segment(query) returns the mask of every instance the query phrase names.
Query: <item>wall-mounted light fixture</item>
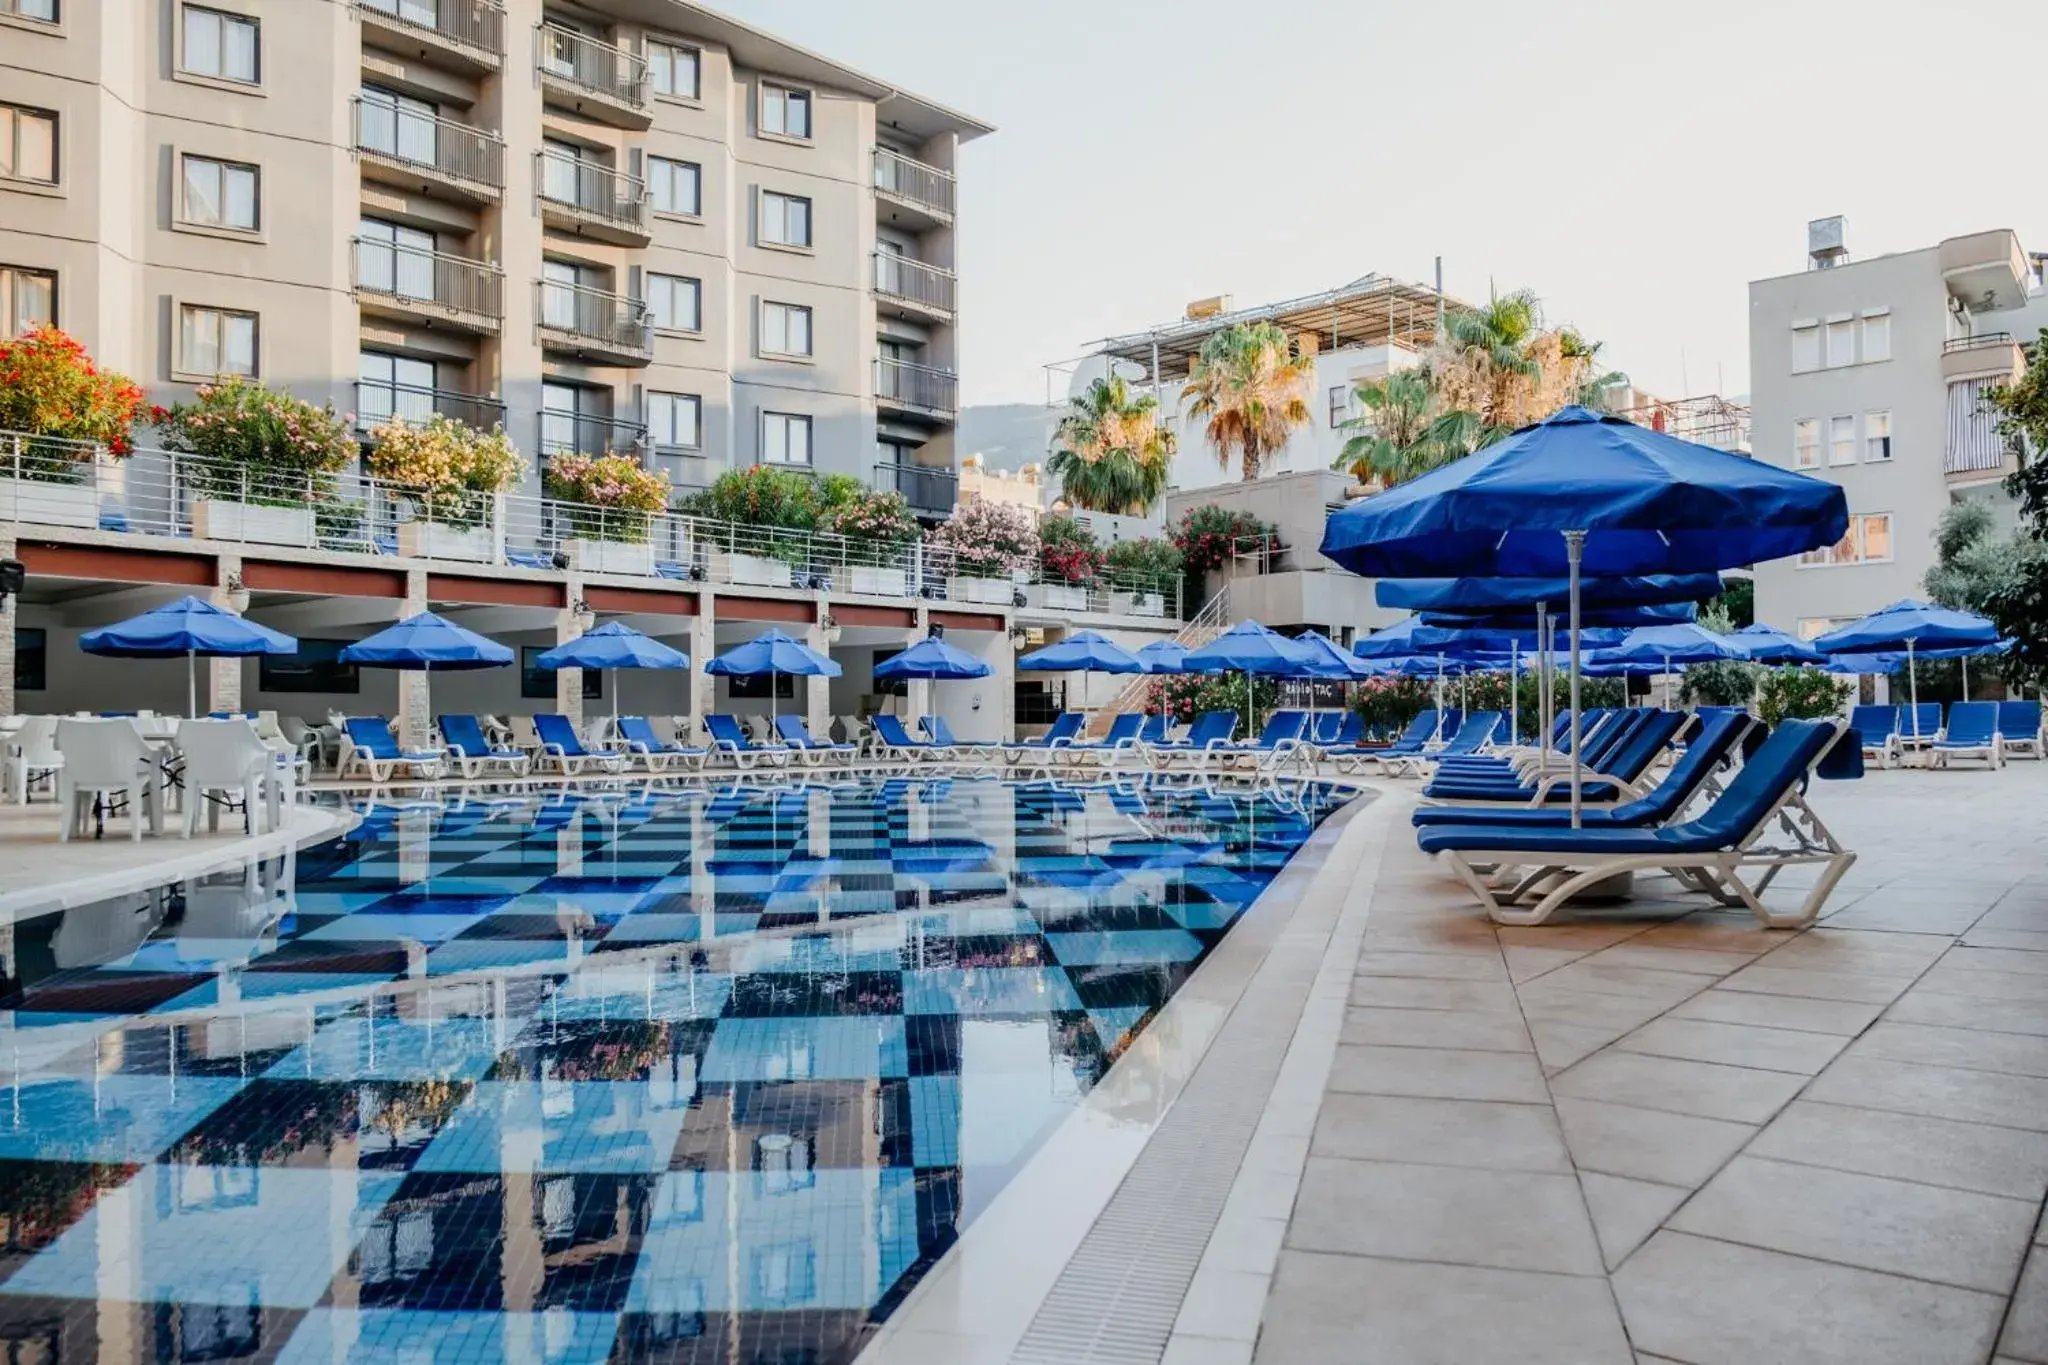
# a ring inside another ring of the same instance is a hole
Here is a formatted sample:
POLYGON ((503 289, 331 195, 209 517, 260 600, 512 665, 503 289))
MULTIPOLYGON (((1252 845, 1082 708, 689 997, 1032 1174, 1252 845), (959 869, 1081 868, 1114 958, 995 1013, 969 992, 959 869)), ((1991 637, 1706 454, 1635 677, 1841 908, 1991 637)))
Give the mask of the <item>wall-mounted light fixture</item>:
POLYGON ((223 587, 226 592, 230 609, 238 613, 246 613, 250 602, 250 595, 242 576, 238 571, 230 571, 226 577, 223 587))

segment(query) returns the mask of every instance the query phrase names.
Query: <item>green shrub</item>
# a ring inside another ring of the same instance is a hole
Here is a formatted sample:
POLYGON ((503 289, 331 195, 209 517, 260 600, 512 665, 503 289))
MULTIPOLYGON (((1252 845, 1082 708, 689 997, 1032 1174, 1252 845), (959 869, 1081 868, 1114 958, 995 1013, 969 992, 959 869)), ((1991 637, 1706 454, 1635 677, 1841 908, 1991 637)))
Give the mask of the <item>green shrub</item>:
POLYGON ((1102 567, 1105 558, 1091 530, 1071 515, 1054 513, 1043 518, 1039 524, 1040 568, 1048 581, 1076 584, 1092 583, 1102 567))
POLYGON ((1760 717, 1769 725, 1775 726, 1786 718, 1812 719, 1839 715, 1844 711, 1854 686, 1850 680, 1809 667, 1786 666, 1766 671, 1759 688, 1757 706, 1760 717))
POLYGON ((1183 557, 1181 552, 1171 541, 1146 537, 1114 543, 1107 551, 1106 562, 1116 590, 1169 594, 1182 575, 1183 557))

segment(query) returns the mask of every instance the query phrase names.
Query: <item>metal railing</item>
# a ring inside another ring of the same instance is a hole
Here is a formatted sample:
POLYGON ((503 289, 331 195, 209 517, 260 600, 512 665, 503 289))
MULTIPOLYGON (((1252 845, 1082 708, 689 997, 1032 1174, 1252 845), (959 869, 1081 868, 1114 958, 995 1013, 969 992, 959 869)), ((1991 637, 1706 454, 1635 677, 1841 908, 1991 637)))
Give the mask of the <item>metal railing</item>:
POLYGON ((488 432, 505 421, 505 404, 496 398, 459 391, 359 379, 356 384, 356 417, 358 429, 368 431, 394 417, 419 424, 438 414, 461 422, 477 430, 488 432))
POLYGON ((906 361, 879 358, 876 362, 876 391, 879 400, 936 412, 953 413, 957 411, 958 376, 951 371, 906 361))
POLYGON ((889 251, 877 250, 874 254, 874 288, 878 294, 907 301, 937 311, 948 313, 955 311, 956 277, 953 272, 889 251))
POLYGON ((403 108, 371 96, 357 95, 352 100, 354 144, 359 151, 399 164, 502 190, 505 185, 505 144, 496 134, 459 122, 403 108))
POLYGON ((561 80, 582 90, 641 110, 647 105, 647 65, 644 59, 629 51, 544 22, 536 26, 538 46, 537 67, 544 77, 561 80))
POLYGON ((539 325, 545 331, 588 340, 614 350, 651 355, 651 334, 647 310, 644 301, 589 288, 540 279, 536 283, 539 325))
MULTIPOLYGON (((1231 625, 1229 606, 1229 586, 1227 582, 1172 637, 1173 642, 1189 650, 1200 648, 1213 640, 1231 625)), ((1137 674, 1121 690, 1112 703, 1100 710, 1102 715, 1111 717, 1124 712, 1142 710, 1155 678, 1137 674)), ((1180 606, 1176 592, 1174 615, 1178 618, 1180 606)))
POLYGON ((646 219, 646 191, 644 181, 592 161, 548 151, 535 152, 536 185, 543 204, 558 204, 621 226, 644 230, 646 219))
POLYGON ((878 145, 873 150, 873 183, 876 190, 919 206, 939 216, 949 217, 954 213, 955 181, 951 173, 878 145))
POLYGON ((644 424, 625 419, 588 414, 541 410, 539 414, 539 448, 544 460, 549 455, 572 453, 588 455, 638 454, 647 445, 648 429, 644 424))
POLYGON ((427 31, 446 39, 502 57, 506 52, 506 13, 502 7, 487 0, 355 0, 356 6, 408 27, 427 31))
POLYGON ((949 513, 957 502, 958 476, 954 471, 907 464, 883 462, 874 466, 875 487, 878 491, 901 494, 915 511, 949 513))
POLYGON ((359 236, 351 240, 351 274, 358 292, 380 295, 408 303, 423 303, 500 320, 503 316, 503 271, 490 263, 359 236))
POLYGON ((2015 342, 2010 332, 1997 331, 1947 339, 1942 346, 1943 355, 1976 349, 2009 346, 2015 342))
POLYGON ((925 542, 921 566, 922 596, 958 604, 1016 606, 1059 612, 1083 612, 1155 618, 1163 621, 1180 620, 1180 579, 1161 581, 1152 576, 1102 567, 1084 581, 1075 582, 1046 571, 1040 563, 1015 571, 991 568, 985 557, 965 555, 941 543, 925 542))

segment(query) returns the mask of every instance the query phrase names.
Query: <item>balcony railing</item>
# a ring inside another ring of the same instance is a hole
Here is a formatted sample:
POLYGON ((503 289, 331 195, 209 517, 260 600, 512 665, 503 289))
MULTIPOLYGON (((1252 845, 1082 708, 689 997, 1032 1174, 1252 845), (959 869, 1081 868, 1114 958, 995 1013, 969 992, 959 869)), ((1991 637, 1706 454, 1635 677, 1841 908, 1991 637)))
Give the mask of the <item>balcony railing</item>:
POLYGON ((955 193, 954 177, 950 173, 883 147, 875 147, 873 153, 873 184, 877 191, 915 205, 938 217, 950 219, 954 213, 955 193))
POLYGON ((875 486, 878 491, 900 493, 915 511, 930 513, 949 513, 957 502, 958 476, 951 470, 893 463, 878 463, 874 468, 875 486))
POLYGON ((377 14, 407 27, 426 31, 447 40, 502 57, 506 52, 506 13, 501 6, 486 0, 355 0, 357 7, 377 14))
POLYGON ((605 416, 542 410, 539 414, 539 446, 542 457, 572 453, 599 455, 637 454, 647 445, 648 430, 644 424, 605 416))
POLYGON ((907 301, 932 311, 950 314, 955 311, 956 276, 951 272, 892 252, 879 250, 874 253, 874 287, 878 294, 907 301))
POLYGON ((927 411, 950 414, 957 411, 957 375, 951 371, 905 361, 882 358, 876 361, 876 386, 878 400, 927 411))
POLYGON ((446 416, 485 433, 504 422, 505 404, 495 398, 456 391, 360 379, 356 385, 356 413, 358 429, 368 431, 395 417, 411 423, 423 423, 436 415, 446 416))
POLYGON ((505 187, 505 148, 502 140, 490 132, 451 120, 406 109, 372 96, 358 96, 353 99, 354 142, 358 150, 400 165, 500 190, 505 187))
POLYGON ((630 51, 545 23, 537 26, 538 46, 538 67, 544 78, 558 80, 597 96, 637 109, 644 109, 647 102, 647 66, 645 60, 630 51))
POLYGON ((351 241, 352 275, 359 293, 382 296, 405 304, 425 305, 496 320, 503 318, 503 274, 494 264, 358 236, 351 241))
POLYGON ((646 189, 643 181, 589 160, 543 151, 535 154, 536 182, 543 205, 557 205, 644 233, 646 229, 646 189))
POLYGON ((1943 354, 1951 354, 1976 349, 2010 346, 2015 342, 2012 333, 1997 331, 1947 339, 1943 346, 1943 354))
POLYGON ((589 288, 544 280, 536 281, 541 329, 593 344, 608 351, 651 354, 651 336, 647 309, 643 301, 589 288))

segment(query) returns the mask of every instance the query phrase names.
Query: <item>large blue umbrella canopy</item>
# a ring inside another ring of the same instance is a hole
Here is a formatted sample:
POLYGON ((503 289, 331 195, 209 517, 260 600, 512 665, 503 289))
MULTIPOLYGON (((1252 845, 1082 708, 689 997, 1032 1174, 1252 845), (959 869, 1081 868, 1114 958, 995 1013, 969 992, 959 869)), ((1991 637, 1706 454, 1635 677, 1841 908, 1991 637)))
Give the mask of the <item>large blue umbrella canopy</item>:
POLYGON ((431 612, 421 612, 343 649, 339 657, 342 662, 404 670, 457 671, 506 666, 514 662, 512 649, 470 631, 431 612))
POLYGON ((991 675, 993 669, 987 662, 936 637, 927 637, 875 666, 872 673, 876 680, 895 679, 950 680, 980 678, 991 675))
POLYGON ((1145 663, 1123 647, 1093 631, 1080 631, 1053 644, 1020 656, 1016 666, 1027 671, 1074 672, 1142 673, 1147 671, 1145 663))
POLYGON ((1300 676, 1297 671, 1312 664, 1313 656, 1307 648, 1255 621, 1244 621, 1236 624, 1206 644, 1188 653, 1183 666, 1190 672, 1243 672, 1256 675, 1285 677, 1300 676))
POLYGON ((1178 674, 1184 672, 1184 661, 1189 650, 1174 640, 1157 640, 1138 649, 1135 655, 1145 666, 1146 672, 1154 674, 1178 674))
MULTIPOLYGON (((1568 578, 1468 578, 1384 579, 1375 584, 1376 600, 1381 607, 1421 610, 1493 612, 1546 606, 1559 610, 1569 598, 1568 578)), ((1625 606, 1710 600, 1723 590, 1718 574, 1701 573, 1589 578, 1582 579, 1580 587, 1583 606, 1625 606)))
POLYGON ((1755 623, 1733 633, 1754 662, 1769 664, 1819 663, 1825 657, 1809 643, 1763 623, 1755 623))
POLYGON ((1920 651, 1990 645, 2000 638, 1996 626, 1985 618, 1907 598, 1814 639, 1813 646, 1826 654, 1869 654, 1920 651))
MULTIPOLYGON (((551 670, 573 667, 606 671, 621 669, 679 670, 688 668, 689 660, 686 654, 647 636, 618 621, 607 621, 578 638, 543 653, 536 661, 540 668, 551 670)), ((618 697, 616 685, 611 690, 614 731, 617 724, 618 697)))
POLYGON ((82 651, 100 656, 154 658, 185 657, 188 663, 188 714, 197 716, 195 658, 296 654, 298 640, 258 624, 196 596, 188 595, 127 620, 82 634, 79 641, 82 651))
POLYGON ((1415 643, 1417 632, 1425 628, 1419 616, 1411 615, 1391 625, 1355 640, 1351 651, 1358 657, 1370 660, 1399 658, 1417 655, 1424 651, 1415 643))
POLYGON ((770 674, 836 677, 843 671, 839 664, 777 629, 770 629, 751 640, 714 658, 705 666, 708 673, 729 676, 755 676, 770 674))
POLYGON ((1715 633, 1693 623, 1644 627, 1630 632, 1618 645, 1596 651, 1590 662, 1596 667, 1624 671, 1670 672, 1675 666, 1728 661, 1748 661, 1749 655, 1743 645, 1732 636, 1715 633))
POLYGON ((1373 670, 1365 661, 1346 651, 1320 632, 1309 630, 1294 639, 1294 643, 1308 652, 1310 657, 1302 673, 1294 676, 1325 680, 1360 678, 1370 676, 1373 670))
MULTIPOLYGON (((1591 628, 1611 628, 1634 629, 1645 626, 1675 624, 1694 620, 1697 604, 1689 600, 1664 603, 1615 606, 1596 606, 1581 610, 1582 636, 1591 628)), ((1534 620, 1527 611, 1460 612, 1428 610, 1418 613, 1425 628, 1458 629, 1490 629, 1523 632, 1534 631, 1534 620)))

